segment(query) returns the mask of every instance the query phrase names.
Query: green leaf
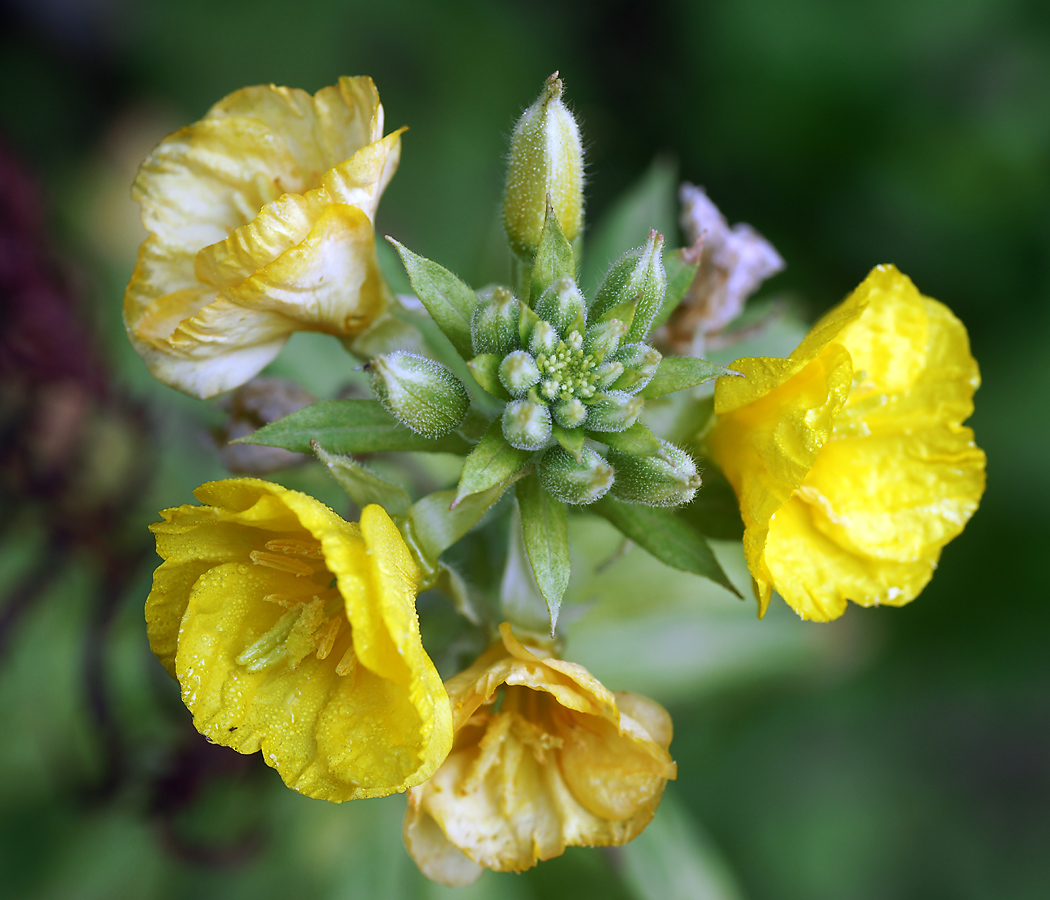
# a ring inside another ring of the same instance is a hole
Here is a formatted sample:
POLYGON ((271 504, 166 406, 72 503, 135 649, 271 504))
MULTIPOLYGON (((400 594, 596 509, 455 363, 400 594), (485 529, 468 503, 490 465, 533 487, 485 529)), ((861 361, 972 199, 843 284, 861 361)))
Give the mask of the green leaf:
POLYGON ((527 305, 534 308, 540 294, 558 278, 565 276, 576 279, 576 269, 573 251, 562 230, 559 222, 548 197, 545 221, 530 278, 530 294, 527 305))
POLYGON ((553 435, 559 444, 567 451, 573 455, 577 462, 582 462, 582 452, 585 440, 585 435, 582 429, 576 428, 570 430, 564 428, 555 421, 552 426, 553 435))
POLYGON ((667 356, 662 359, 656 372, 648 385, 638 392, 638 396, 650 399, 695 386, 720 377, 739 374, 727 368, 698 358, 689 357, 667 356))
POLYGON ((504 387, 499 377, 499 368, 502 362, 502 357, 493 353, 486 353, 477 356, 467 362, 467 367, 477 383, 488 393, 501 400, 508 401, 512 399, 510 394, 504 387))
POLYGON ((669 510, 619 502, 608 496, 587 507, 605 518, 627 537, 666 565, 702 576, 724 587, 737 596, 742 597, 718 562, 702 534, 687 522, 678 518, 669 510))
POLYGON ((331 475, 358 507, 362 509, 369 504, 379 504, 391 515, 403 515, 409 508, 411 500, 407 491, 403 488, 386 480, 346 455, 329 453, 314 440, 312 447, 317 457, 327 468, 331 475))
POLYGON ((657 454, 661 448, 661 442, 643 423, 638 422, 621 432, 602 432, 588 433, 587 436, 616 450, 640 456, 651 456, 657 454))
POLYGON ((665 322, 685 297, 694 279, 699 267, 699 262, 687 262, 685 258, 686 249, 682 248, 665 254, 663 260, 667 281, 667 286, 663 300, 651 327, 655 329, 665 322))
POLYGON ((484 435, 465 460, 454 502, 457 506, 465 498, 480 491, 484 491, 503 482, 524 467, 532 456, 532 451, 520 450, 511 446, 503 436, 501 419, 497 419, 493 421, 484 435))
POLYGON ((536 582, 547 605, 549 614, 551 635, 554 635, 563 595, 568 585, 570 574, 567 509, 565 504, 552 498, 543 488, 537 475, 531 474, 516 484, 516 493, 519 503, 524 543, 536 582))
POLYGON ((693 526, 708 538, 739 541, 742 537, 744 528, 737 499, 732 487, 721 472, 712 465, 702 469, 703 484, 692 502, 676 510, 675 515, 693 526))
POLYGON ((405 529, 406 539, 415 550, 417 558, 424 569, 436 572, 438 567, 438 557, 467 533, 498 500, 505 489, 525 473, 517 473, 485 490, 474 493, 461 500, 453 507, 456 496, 454 489, 431 493, 412 505, 405 518, 405 529))
POLYGON ((284 448, 295 452, 312 453, 312 440, 331 453, 352 454, 385 451, 418 451, 468 453, 472 445, 456 432, 438 439, 432 439, 416 434, 401 424, 375 400, 340 400, 336 401, 318 401, 233 442, 284 448))
POLYGON ((519 337, 522 347, 527 349, 529 345, 529 340, 536 325, 540 320, 537 314, 527 305, 523 303, 521 307, 521 311, 519 321, 519 337))
POLYGON ((473 356, 471 337, 471 317, 478 300, 472 289, 452 273, 438 264, 414 253, 389 236, 387 240, 396 248, 401 257, 414 291, 423 305, 462 357, 467 359, 473 356))

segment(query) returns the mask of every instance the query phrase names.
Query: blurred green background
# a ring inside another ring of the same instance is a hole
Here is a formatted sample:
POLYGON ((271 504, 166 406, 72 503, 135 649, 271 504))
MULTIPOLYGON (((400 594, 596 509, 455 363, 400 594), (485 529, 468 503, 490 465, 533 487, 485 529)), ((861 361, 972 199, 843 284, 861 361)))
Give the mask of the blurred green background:
MULTIPOLYGON (((107 384, 70 401, 79 413, 69 449, 40 469, 21 389, 5 393, 0 608, 0 896, 41 898, 314 896, 320 898, 452 896, 422 880, 400 846, 401 797, 335 807, 293 795, 259 762, 204 744, 146 645, 141 611, 155 561, 145 529, 159 508, 189 501, 192 487, 224 472, 206 433, 218 412, 154 383, 124 340, 119 303, 142 234, 128 191, 137 163, 164 134, 201 116, 215 100, 243 85, 270 81, 315 90, 348 73, 375 77, 391 128, 408 123, 401 168, 384 197, 377 227, 478 285, 491 277, 506 136, 549 72, 560 69, 588 144, 588 221, 595 222, 660 159, 706 190, 732 222, 748 221, 772 241, 789 265, 765 290, 788 297, 811 317, 844 297, 877 262, 892 262, 966 322, 984 380, 971 423, 988 455, 988 493, 967 531, 944 551, 939 572, 918 601, 902 609, 851 610, 832 626, 802 625, 779 606, 765 622, 713 589, 691 602, 665 569, 667 598, 641 626, 614 609, 583 617, 575 654, 614 688, 648 692, 672 710, 679 776, 651 830, 622 852, 575 850, 520 877, 488 875, 461 897, 799 898, 1042 898, 1050 895, 1050 606, 1046 602, 1050 417, 1050 6, 1040 0, 770 0, 647 2, 348 0, 7 0, 0 8, 0 138, 37 184, 49 265, 77 308, 58 331, 94 352, 107 384)), ((347 377, 345 357, 297 337, 277 367, 329 393, 347 377)), ((4 297, 5 341, 18 345, 19 311, 4 297)), ((297 472, 288 483, 324 492, 322 475, 297 472)))

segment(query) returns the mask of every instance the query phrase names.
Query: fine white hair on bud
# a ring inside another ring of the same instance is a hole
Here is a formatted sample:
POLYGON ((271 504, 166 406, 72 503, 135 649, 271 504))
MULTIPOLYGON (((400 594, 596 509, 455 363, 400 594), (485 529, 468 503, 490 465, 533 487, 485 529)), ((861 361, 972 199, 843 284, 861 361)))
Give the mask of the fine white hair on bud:
POLYGON ((582 448, 578 457, 556 444, 545 452, 539 464, 539 476, 544 489, 555 498, 569 504, 584 505, 594 502, 604 496, 614 484, 614 469, 599 453, 588 447, 582 448))
POLYGON ((674 507, 690 502, 701 485, 701 478, 694 460, 682 449, 666 441, 662 441, 659 455, 640 456, 610 449, 609 458, 618 473, 612 495, 625 502, 642 504, 655 507, 674 507))
POLYGON ((562 231, 571 243, 581 231, 583 224, 583 149, 578 125, 562 99, 564 86, 556 71, 548 78, 540 95, 521 117, 512 134, 503 210, 503 221, 511 248, 523 260, 531 263, 538 247, 545 219, 548 196, 562 231))
POLYGON ((505 439, 515 448, 528 451, 541 449, 549 442, 552 432, 552 423, 550 411, 546 405, 527 400, 517 400, 506 405, 502 417, 502 429, 505 439))
POLYGON ((387 410, 404 425, 416 433, 431 438, 443 437, 461 424, 468 411, 470 400, 466 389, 452 371, 442 364, 433 360, 402 351, 396 351, 374 359, 370 364, 371 384, 376 396, 387 410))

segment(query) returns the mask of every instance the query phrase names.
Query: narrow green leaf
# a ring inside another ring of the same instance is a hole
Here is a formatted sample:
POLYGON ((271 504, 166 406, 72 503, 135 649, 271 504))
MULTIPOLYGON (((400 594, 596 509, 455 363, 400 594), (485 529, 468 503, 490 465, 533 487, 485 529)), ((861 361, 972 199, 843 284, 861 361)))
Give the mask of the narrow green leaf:
POLYGON ((536 325, 540 320, 538 316, 531 307, 523 303, 521 306, 521 311, 519 321, 519 338, 523 348, 528 348, 529 340, 536 325))
POLYGON ((499 378, 499 369, 502 359, 499 355, 492 353, 486 353, 477 356, 467 362, 467 367, 478 384, 487 392, 493 396, 505 401, 511 401, 511 396, 504 387, 499 378))
POLYGON ((471 317, 478 300, 472 289, 451 272, 434 262, 412 252, 391 237, 386 238, 400 254, 414 291, 423 305, 462 357, 467 359, 473 356, 471 337, 471 317))
POLYGON ((278 447, 298 452, 311 453, 311 442, 315 441, 330 453, 350 454, 386 451, 418 451, 468 453, 473 446, 456 432, 438 439, 430 439, 417 434, 402 425, 375 400, 341 400, 337 401, 318 401, 233 442, 278 447))
POLYGON ((553 425, 553 435, 559 444, 567 451, 573 455, 577 462, 582 462, 582 451, 584 446, 585 438, 583 430, 579 428, 575 428, 570 430, 564 428, 555 422, 553 425))
POLYGON ((727 368, 698 358, 688 357, 667 356, 662 359, 658 368, 650 382, 637 395, 643 398, 650 399, 698 385, 723 376, 739 374, 727 368))
POLYGON ((317 457, 325 465, 332 476, 359 508, 375 503, 381 506, 391 515, 403 515, 408 509, 411 503, 408 492, 400 486, 386 480, 346 455, 329 453, 314 440, 311 445, 317 457))
POLYGON ((621 432, 602 432, 588 433, 587 436, 616 450, 640 456, 653 456, 661 450, 661 442, 643 423, 638 422, 621 432))
POLYGON ((523 539, 534 577, 548 608, 551 634, 554 635, 563 595, 568 585, 570 574, 567 509, 565 504, 552 498, 543 488, 537 475, 531 474, 517 483, 515 488, 521 514, 523 539))
POLYGON ((425 568, 437 569, 439 555, 464 536, 498 500, 507 487, 521 477, 521 473, 510 477, 482 491, 474 493, 459 501, 453 509, 452 504, 456 499, 456 491, 446 490, 432 493, 424 497, 411 506, 406 515, 406 530, 425 568))
POLYGON ((576 266, 572 248, 565 236, 548 197, 545 221, 530 278, 530 295, 527 303, 532 308, 544 290, 558 278, 565 276, 576 279, 576 266))
POLYGON ((678 518, 669 510, 619 502, 608 496, 587 507, 611 522, 622 533, 666 565, 702 576, 723 586, 737 596, 741 596, 718 562, 702 534, 687 522, 678 518))
POLYGON ((655 329, 665 322, 682 301, 686 295, 695 277, 699 266, 699 262, 690 262, 685 259, 686 247, 664 254, 663 260, 667 281, 667 286, 663 300, 651 327, 655 329))
POLYGON ((532 451, 520 450, 511 446, 503 436, 501 420, 497 418, 491 424, 483 437, 467 457, 464 464, 454 501, 457 505, 470 495, 490 488, 503 482, 527 464, 532 455, 532 451))

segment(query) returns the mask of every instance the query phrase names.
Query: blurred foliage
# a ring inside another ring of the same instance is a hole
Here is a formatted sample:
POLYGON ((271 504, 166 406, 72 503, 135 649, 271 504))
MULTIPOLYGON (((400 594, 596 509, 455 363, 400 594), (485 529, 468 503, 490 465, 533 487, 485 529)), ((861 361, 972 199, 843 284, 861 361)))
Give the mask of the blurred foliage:
MULTIPOLYGON (((384 198, 378 227, 477 284, 505 276, 498 216, 506 133, 549 72, 560 69, 588 144, 592 269, 618 247, 617 220, 598 224, 623 191, 673 174, 703 185, 732 222, 749 221, 773 242, 789 265, 768 287, 811 317, 846 295, 876 262, 895 262, 926 293, 950 304, 967 325, 984 378, 972 424, 989 458, 989 492, 922 598, 904 609, 851 610, 832 626, 802 625, 780 608, 758 624, 749 604, 680 590, 672 577, 614 557, 604 573, 662 586, 643 626, 600 600, 601 571, 564 611, 579 620, 578 656, 612 687, 651 692, 673 712, 680 776, 652 830, 619 852, 572 851, 520 878, 488 874, 462 898, 545 896, 819 898, 1039 898, 1050 881, 1050 674, 1045 663, 1050 617, 1037 564, 1047 540, 1050 343, 1050 7, 1038 0, 801 0, 552 2, 278 0, 10 0, 0 8, 0 139, 29 166, 42 189, 51 251, 77 304, 77 334, 95 347, 110 379, 94 411, 122 441, 145 440, 149 485, 122 496, 104 525, 5 472, 0 570, 0 894, 11 897, 451 897, 424 881, 399 846, 401 797, 335 807, 291 794, 261 762, 202 744, 146 643, 140 614, 154 561, 145 525, 222 469, 208 435, 221 413, 154 383, 124 340, 118 308, 142 232, 127 193, 137 163, 162 135, 196 118, 231 89, 267 81, 315 90, 344 74, 372 74, 383 97, 389 127, 408 124, 401 168, 384 198)), ((328 397, 356 376, 335 342, 298 335, 273 369, 328 397)), ((285 482, 321 495, 333 489, 318 468, 290 473, 285 482)), ((93 475, 102 484, 127 474, 118 452, 93 475)))

